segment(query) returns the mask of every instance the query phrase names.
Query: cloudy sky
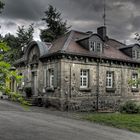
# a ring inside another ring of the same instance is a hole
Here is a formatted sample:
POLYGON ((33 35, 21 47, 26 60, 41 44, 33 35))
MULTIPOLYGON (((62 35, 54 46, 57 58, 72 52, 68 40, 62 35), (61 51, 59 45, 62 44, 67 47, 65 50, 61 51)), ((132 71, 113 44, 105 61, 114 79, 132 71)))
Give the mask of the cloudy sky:
MULTIPOLYGON (((13 34, 15 34, 18 26, 25 25, 28 27, 29 24, 34 23, 35 30, 34 39, 37 40, 39 39, 39 29, 43 29, 44 27, 44 23, 40 19, 44 16, 44 12, 47 8, 49 4, 50 4, 57 8, 57 9, 62 15, 63 19, 67 20, 68 25, 72 25, 71 29, 73 29, 83 31, 91 31, 96 32, 96 28, 103 25, 103 0, 3 0, 5 3, 5 7, 2 14, 0 16, 0 24, 1 26, 0 33, 5 34, 9 32, 13 34)), ((134 33, 139 32, 140 34, 140 1, 138 0, 106 0, 107 29, 109 37, 111 37, 127 43, 127 44, 135 42, 134 37, 134 33)))

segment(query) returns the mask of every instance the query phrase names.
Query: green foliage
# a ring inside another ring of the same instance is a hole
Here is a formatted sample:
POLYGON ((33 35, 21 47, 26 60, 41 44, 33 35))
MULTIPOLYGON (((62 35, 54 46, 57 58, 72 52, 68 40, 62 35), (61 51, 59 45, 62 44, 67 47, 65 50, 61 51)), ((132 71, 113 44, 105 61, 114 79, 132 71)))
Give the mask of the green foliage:
POLYGON ((45 12, 45 17, 41 20, 45 21, 45 22, 47 25, 47 29, 41 30, 41 32, 40 37, 42 41, 51 42, 56 39, 60 36, 66 33, 70 27, 67 27, 67 22, 62 20, 61 15, 61 13, 57 11, 58 10, 51 5, 50 4, 48 8, 45 12))
POLYGON ((17 32, 18 39, 17 39, 19 44, 21 44, 21 47, 24 47, 30 43, 33 39, 33 35, 34 31, 33 24, 29 25, 29 26, 26 30, 25 26, 21 26, 21 28, 19 25, 17 32))
POLYGON ((11 65, 17 58, 19 50, 19 46, 20 46, 18 42, 18 38, 13 35, 9 33, 7 34, 3 37, 3 39, 6 43, 7 41, 7 44, 10 48, 11 49, 4 54, 5 60, 6 61, 10 63, 11 65))
POLYGON ((4 56, 3 58, 5 51, 6 53, 9 49, 9 47, 7 47, 6 43, 5 43, 1 41, 0 44, 0 50, 2 50, 0 54, 0 91, 1 91, 6 94, 14 101, 18 101, 22 104, 25 105, 29 105, 29 103, 24 99, 20 93, 16 93, 12 92, 11 91, 6 84, 6 82, 10 82, 11 79, 17 80, 16 81, 18 84, 21 80, 22 76, 18 75, 18 71, 14 71, 10 68, 12 68, 10 64, 9 63, 4 61, 4 56))
POLYGON ((9 33, 4 36, 3 39, 4 42, 7 42, 7 44, 10 48, 9 51, 8 51, 4 54, 5 60, 6 61, 11 63, 11 64, 16 60, 22 57, 24 53, 24 50, 29 43, 30 42, 33 40, 33 35, 34 31, 33 24, 32 24, 27 28, 24 27, 26 26, 22 26, 20 27, 19 25, 17 32, 17 37, 9 33))
POLYGON ((120 106, 120 112, 125 113, 133 114, 136 113, 140 113, 140 106, 136 104, 136 101, 128 101, 124 103, 124 104, 120 106))

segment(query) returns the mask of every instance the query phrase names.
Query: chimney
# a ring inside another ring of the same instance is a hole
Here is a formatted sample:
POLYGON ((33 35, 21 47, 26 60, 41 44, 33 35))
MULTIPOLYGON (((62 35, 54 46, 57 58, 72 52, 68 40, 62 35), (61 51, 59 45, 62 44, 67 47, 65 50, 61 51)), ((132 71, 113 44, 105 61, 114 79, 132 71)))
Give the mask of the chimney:
POLYGON ((102 27, 97 28, 97 34, 105 41, 107 36, 105 35, 107 35, 106 31, 106 27, 104 26, 100 26, 102 27))

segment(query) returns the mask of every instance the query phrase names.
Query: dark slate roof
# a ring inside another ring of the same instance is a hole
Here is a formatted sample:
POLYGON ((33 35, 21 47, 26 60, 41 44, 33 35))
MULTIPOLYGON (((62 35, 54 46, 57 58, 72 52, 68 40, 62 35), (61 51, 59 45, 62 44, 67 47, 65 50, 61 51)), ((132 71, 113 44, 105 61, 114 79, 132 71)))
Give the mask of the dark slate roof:
MULTIPOLYGON (((27 51, 28 52, 31 47, 36 44, 39 48, 40 54, 40 59, 42 59, 56 54, 61 53, 77 55, 90 57, 103 58, 107 59, 123 61, 128 62, 134 62, 139 63, 139 61, 134 60, 130 57, 123 53, 120 49, 120 48, 127 47, 126 45, 114 39, 107 38, 109 39, 105 42, 104 43, 104 52, 101 54, 95 54, 95 52, 92 52, 85 48, 79 45, 79 43, 77 43, 77 39, 78 40, 90 37, 89 36, 89 34, 87 33, 76 31, 73 30, 62 36, 53 42, 52 41, 52 45, 42 42, 35 42, 35 41, 29 44, 27 51)), ((24 60, 28 59, 27 58, 27 56, 24 56, 24 60)), ((96 35, 98 34, 93 34, 96 35)))
POLYGON ((135 46, 139 46, 140 48, 140 45, 138 44, 129 44, 131 45, 127 45, 125 46, 120 48, 120 49, 124 49, 131 48, 135 46))
MULTIPOLYGON (((123 52, 119 49, 123 47, 127 47, 126 45, 114 39, 110 38, 104 43, 104 52, 101 54, 96 54, 93 52, 91 52, 85 48, 84 48, 77 43, 77 39, 78 40, 84 39, 89 37, 89 34, 85 33, 80 33, 80 31, 77 35, 77 31, 72 31, 70 32, 64 36, 56 40, 53 44, 51 48, 46 55, 45 55, 41 58, 47 57, 51 55, 54 55, 54 53, 59 53, 63 52, 64 53, 85 56, 94 57, 98 57, 107 59, 118 60, 128 62, 139 62, 136 60, 134 60, 130 57, 123 53, 123 52)), ((98 34, 93 34, 96 35, 98 34)))
POLYGON ((76 40, 77 42, 88 39, 93 36, 96 35, 94 36, 98 36, 103 42, 103 39, 101 38, 102 37, 97 34, 88 34, 87 36, 76 40))

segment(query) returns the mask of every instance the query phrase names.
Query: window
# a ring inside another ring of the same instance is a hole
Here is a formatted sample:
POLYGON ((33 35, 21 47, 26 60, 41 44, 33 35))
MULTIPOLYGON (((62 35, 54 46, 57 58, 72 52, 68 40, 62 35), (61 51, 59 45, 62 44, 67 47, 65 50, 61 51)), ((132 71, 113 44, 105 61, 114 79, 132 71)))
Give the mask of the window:
POLYGON ((54 86, 54 70, 53 69, 49 69, 49 86, 52 87, 54 86))
POLYGON ((137 58, 140 59, 140 51, 137 51, 137 58))
POLYGON ((84 70, 82 69, 80 73, 80 88, 88 88, 88 87, 89 82, 88 84, 89 77, 89 70, 84 70))
POLYGON ((137 73, 133 73, 132 76, 132 89, 134 89, 138 88, 138 83, 137 82, 138 78, 138 74, 137 73))
POLYGON ((101 52, 101 43, 97 43, 97 52, 101 52))
POLYGON ((95 44, 97 44, 93 41, 89 41, 90 46, 89 44, 90 49, 89 47, 90 51, 95 51, 95 44))
POLYGON ((106 88, 113 88, 113 82, 114 78, 113 80, 114 76, 114 72, 110 71, 107 71, 106 76, 106 88))
POLYGON ((133 50, 132 53, 132 58, 139 59, 140 57, 140 51, 136 50, 133 50))

